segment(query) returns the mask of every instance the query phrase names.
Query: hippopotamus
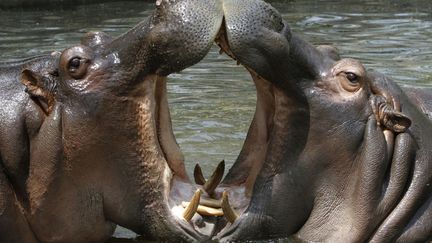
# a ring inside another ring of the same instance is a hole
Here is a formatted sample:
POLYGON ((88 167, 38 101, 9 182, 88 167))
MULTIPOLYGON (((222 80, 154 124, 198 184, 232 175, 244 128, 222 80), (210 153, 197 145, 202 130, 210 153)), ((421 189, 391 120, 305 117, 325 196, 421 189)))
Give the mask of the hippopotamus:
MULTIPOLYGON (((296 242, 425 242, 432 239, 432 123, 432 89, 401 87, 392 79, 373 70, 367 70, 359 60, 348 58, 341 58, 336 49, 330 46, 313 46, 293 32, 275 8, 259 0, 223 0, 224 22, 216 41, 222 49, 250 72, 257 91, 256 111, 239 157, 214 192, 215 198, 221 198, 225 219, 220 221, 214 239, 224 242, 288 238, 296 242)), ((197 170, 196 181, 200 184, 202 173, 197 170)))
POLYGON ((188 222, 194 206, 171 210, 183 201, 189 201, 197 187, 190 183, 184 168, 183 158, 172 132, 166 93, 166 78, 170 73, 179 71, 199 61, 208 51, 212 44, 208 39, 214 39, 223 20, 215 21, 211 14, 217 12, 214 5, 195 0, 157 0, 156 9, 151 16, 118 38, 113 38, 102 32, 90 32, 83 37, 81 43, 60 52, 13 62, 0 63, 0 74, 1 104, 0 112, 0 242, 103 242, 111 236, 117 224, 152 239, 175 242, 198 240, 206 237, 192 228, 188 222), (194 10, 195 6, 210 13, 205 16, 197 15, 194 10), (200 28, 207 29, 206 33, 197 33, 200 28))

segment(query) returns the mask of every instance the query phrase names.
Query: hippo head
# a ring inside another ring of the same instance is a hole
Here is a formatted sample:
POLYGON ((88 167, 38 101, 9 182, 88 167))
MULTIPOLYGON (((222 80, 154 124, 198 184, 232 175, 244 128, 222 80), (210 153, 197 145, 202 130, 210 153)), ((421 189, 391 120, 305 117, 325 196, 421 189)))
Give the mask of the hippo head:
MULTIPOLYGON (((414 160, 415 136, 410 135, 411 116, 422 117, 416 113, 408 114, 409 104, 401 108, 399 91, 394 92, 384 87, 382 80, 376 73, 368 71, 359 61, 352 59, 341 59, 335 48, 328 46, 314 47, 293 33, 277 11, 268 4, 258 0, 243 1, 224 0, 224 24, 216 40, 223 51, 243 65, 250 73, 257 89, 256 111, 240 156, 216 190, 222 199, 226 222, 221 221, 216 238, 222 241, 269 239, 292 237, 314 242, 367 241, 378 229, 391 234, 378 239, 395 239, 397 230, 382 230, 386 227, 379 224, 384 220, 391 221, 392 228, 400 215, 392 219, 387 218, 394 211, 411 180, 408 167, 414 160)), ((417 197, 427 190, 428 176, 422 179, 422 189, 415 192, 417 197)), ((427 171, 430 154, 422 168, 427 171)), ((421 118, 424 127, 428 126, 428 119, 421 118)))
POLYGON ((22 71, 22 81, 36 108, 29 121, 30 137, 29 174, 27 182, 28 202, 27 218, 37 238, 44 242, 91 242, 104 240, 112 234, 113 227, 117 224, 152 238, 173 241, 202 239, 200 235, 183 218, 184 211, 172 210, 183 201, 189 201, 195 191, 185 172, 183 157, 173 136, 166 94, 166 76, 197 62, 207 53, 223 19, 207 18, 215 12, 216 5, 196 0, 157 0, 157 10, 149 18, 115 40, 103 33, 97 32, 87 34, 79 44, 52 56, 58 68, 42 74, 37 67, 29 66, 22 71), (193 9, 198 6, 208 12, 207 16, 198 16, 193 9), (196 37, 199 28, 207 29, 206 33, 196 37))

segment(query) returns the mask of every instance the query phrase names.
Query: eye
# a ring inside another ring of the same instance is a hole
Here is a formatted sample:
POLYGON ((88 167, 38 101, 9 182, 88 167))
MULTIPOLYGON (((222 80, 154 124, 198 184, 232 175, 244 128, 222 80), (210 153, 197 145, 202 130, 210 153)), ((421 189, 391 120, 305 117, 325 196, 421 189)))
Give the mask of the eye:
POLYGON ((86 76, 93 59, 93 50, 87 46, 78 45, 64 50, 60 56, 58 72, 61 77, 68 80, 71 79, 76 79, 74 80, 82 79, 86 76))
POLYGON ((343 89, 350 92, 354 92, 360 89, 361 85, 361 77, 356 74, 352 72, 342 72, 340 76, 340 82, 343 89))
POLYGON ((357 75, 351 72, 346 72, 345 75, 346 73, 346 78, 352 83, 358 84, 357 83, 359 82, 358 77, 357 75))
POLYGON ((78 69, 81 63, 81 58, 77 57, 75 57, 71 59, 69 63, 69 67, 70 71, 72 69, 78 69))
POLYGON ((76 79, 80 79, 84 77, 87 72, 87 68, 89 61, 89 60, 84 58, 78 57, 72 57, 69 61, 67 67, 70 76, 76 79))

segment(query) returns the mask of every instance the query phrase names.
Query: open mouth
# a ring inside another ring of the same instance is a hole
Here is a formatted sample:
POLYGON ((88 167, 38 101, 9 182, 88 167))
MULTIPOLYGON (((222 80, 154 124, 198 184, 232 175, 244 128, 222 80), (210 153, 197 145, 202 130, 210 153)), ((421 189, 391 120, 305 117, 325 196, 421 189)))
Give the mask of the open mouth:
POLYGON ((164 163, 169 167, 163 171, 162 180, 164 191, 164 199, 172 215, 184 233, 192 238, 196 238, 197 234, 210 236, 212 234, 217 219, 224 216, 224 212, 221 208, 229 208, 228 201, 219 200, 216 196, 216 188, 221 181, 224 173, 225 167, 224 161, 221 162, 211 177, 207 181, 203 175, 201 169, 198 164, 194 171, 196 186, 190 181, 185 170, 183 156, 173 134, 171 121, 167 97, 166 82, 166 77, 156 75, 147 80, 150 82, 147 88, 151 87, 152 91, 150 106, 151 111, 150 114, 154 114, 153 121, 153 128, 157 151, 163 156, 164 163))
MULTIPOLYGON (((220 162, 213 173, 208 179, 204 177, 200 166, 196 165, 193 175, 195 184, 191 183, 185 170, 183 156, 173 134, 167 98, 166 79, 158 76, 155 86, 155 118, 157 135, 159 146, 172 173, 167 178, 170 182, 169 189, 166 193, 169 208, 173 216, 178 219, 187 231, 195 231, 208 237, 216 236, 220 231, 234 223, 248 207, 255 182, 264 162, 270 138, 274 124, 273 118, 275 111, 275 86, 259 75, 253 70, 244 65, 249 72, 256 87, 257 97, 256 110, 245 141, 236 161, 224 178, 225 165, 224 161, 220 162)), ((225 53, 235 61, 238 61, 230 49, 225 30, 225 24, 223 24, 215 40, 221 49, 220 54, 225 53)))

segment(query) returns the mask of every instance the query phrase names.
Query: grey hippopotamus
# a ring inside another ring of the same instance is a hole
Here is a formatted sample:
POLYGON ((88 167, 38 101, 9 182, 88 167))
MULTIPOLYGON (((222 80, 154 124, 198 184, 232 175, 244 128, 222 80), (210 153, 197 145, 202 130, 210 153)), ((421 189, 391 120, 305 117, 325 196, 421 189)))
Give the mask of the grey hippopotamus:
POLYGON ((161 0, 156 2, 157 8, 151 16, 126 33, 115 39, 101 32, 89 33, 82 39, 82 43, 67 49, 60 53, 0 64, 0 99, 2 103, 0 107, 0 242, 103 242, 111 236, 116 225, 120 225, 152 239, 174 242, 200 240, 204 237, 192 228, 185 219, 190 217, 191 208, 174 211, 170 210, 177 204, 191 199, 196 187, 190 183, 184 168, 183 157, 173 136, 166 94, 166 76, 198 62, 208 51, 219 28, 222 20, 214 22, 211 14, 215 12, 210 4, 199 6, 203 1, 189 0, 171 1, 161 0), (195 15, 195 6, 208 11, 209 15, 203 16, 195 15), (200 27, 207 29, 206 33, 196 33, 200 27))
POLYGON ((220 221, 215 239, 224 242, 286 238, 301 242, 424 242, 432 240, 432 89, 402 88, 389 78, 371 70, 366 70, 360 61, 348 58, 341 59, 335 48, 327 46, 314 47, 294 33, 276 10, 268 4, 258 0, 224 0, 224 24, 217 41, 224 51, 244 66, 250 72, 257 90, 256 112, 240 155, 235 163, 216 190, 216 197, 230 203, 223 207, 227 221, 220 221))

